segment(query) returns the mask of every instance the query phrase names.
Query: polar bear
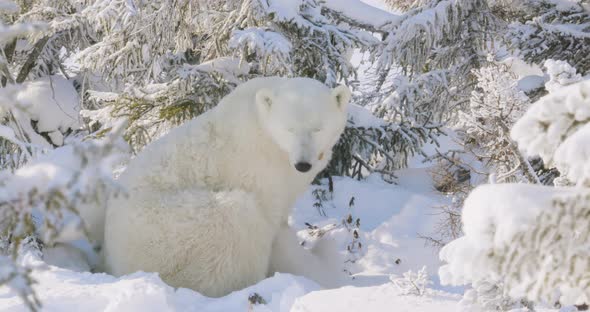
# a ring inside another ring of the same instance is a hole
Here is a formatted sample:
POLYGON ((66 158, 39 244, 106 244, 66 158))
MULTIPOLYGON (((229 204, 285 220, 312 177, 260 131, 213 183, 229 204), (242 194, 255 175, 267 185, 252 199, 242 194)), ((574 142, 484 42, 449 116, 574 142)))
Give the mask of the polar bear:
POLYGON ((133 159, 119 179, 129 195, 111 200, 106 211, 103 250, 105 271, 118 276, 140 270, 158 272, 164 281, 173 286, 190 288, 208 296, 217 297, 258 282, 277 271, 303 275, 327 287, 334 286, 342 281, 341 272, 336 266, 326 264, 321 257, 299 246, 294 231, 287 226, 288 215, 297 197, 305 191, 313 179, 327 164, 331 157, 331 151, 345 128, 350 91, 344 85, 331 89, 313 79, 268 77, 253 79, 239 86, 213 109, 182 125, 149 145, 133 159))

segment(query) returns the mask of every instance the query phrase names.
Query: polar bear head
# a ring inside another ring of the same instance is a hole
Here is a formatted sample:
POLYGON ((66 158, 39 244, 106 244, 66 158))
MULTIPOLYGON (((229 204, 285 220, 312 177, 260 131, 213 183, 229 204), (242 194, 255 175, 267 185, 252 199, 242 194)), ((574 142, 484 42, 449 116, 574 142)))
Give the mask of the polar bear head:
POLYGON ((294 78, 285 80, 272 88, 262 88, 256 92, 256 105, 260 122, 263 128, 280 148, 288 154, 289 160, 293 168, 300 172, 317 172, 323 169, 329 160, 332 148, 338 140, 345 127, 347 118, 347 106, 352 92, 345 86, 339 86, 331 89, 315 80, 307 78, 294 78))

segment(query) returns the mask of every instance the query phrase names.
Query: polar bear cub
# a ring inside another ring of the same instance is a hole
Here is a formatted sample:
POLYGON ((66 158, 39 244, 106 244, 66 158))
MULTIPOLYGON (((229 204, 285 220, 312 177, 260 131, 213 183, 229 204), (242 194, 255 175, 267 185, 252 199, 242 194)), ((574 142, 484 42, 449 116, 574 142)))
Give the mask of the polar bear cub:
POLYGON ((345 127, 350 90, 344 85, 331 89, 313 79, 268 77, 253 79, 239 86, 213 109, 184 124, 149 145, 132 161, 119 179, 130 195, 111 200, 106 211, 103 250, 105 271, 115 275, 122 275, 140 270, 158 272, 164 281, 173 286, 191 288, 208 296, 222 296, 257 282, 277 271, 303 275, 325 286, 335 286, 341 277, 340 270, 299 246, 294 233, 287 225, 287 219, 296 198, 305 191, 313 179, 329 162, 334 147, 345 127))

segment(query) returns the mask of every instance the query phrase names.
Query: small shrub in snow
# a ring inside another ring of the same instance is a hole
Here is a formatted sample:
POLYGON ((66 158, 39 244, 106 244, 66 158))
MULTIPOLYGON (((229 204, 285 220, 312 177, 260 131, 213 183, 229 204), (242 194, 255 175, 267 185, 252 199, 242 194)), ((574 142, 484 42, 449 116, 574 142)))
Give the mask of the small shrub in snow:
POLYGON ((323 188, 319 187, 312 191, 312 195, 314 196, 315 201, 313 205, 317 210, 320 215, 325 216, 326 216, 326 213, 324 209, 324 203, 329 200, 328 199, 328 191, 323 188))
POLYGON ((428 286, 432 284, 432 282, 429 278, 425 267, 416 272, 410 270, 404 273, 403 272, 403 277, 399 278, 391 276, 390 279, 391 281, 397 288, 402 295, 408 295, 423 296, 425 293, 428 286))
POLYGON ((450 197, 451 201, 449 204, 435 206, 433 213, 440 216, 437 223, 428 235, 419 234, 419 237, 425 240, 427 244, 440 248, 447 244, 448 242, 457 238, 462 234, 461 211, 464 200, 473 188, 471 184, 471 169, 462 163, 461 156, 465 152, 452 150, 445 153, 437 152, 434 156, 429 158, 429 160, 436 160, 436 165, 428 171, 432 177, 434 186, 436 190, 445 194, 450 197))
POLYGON ((360 240, 360 218, 353 218, 353 211, 355 198, 351 197, 349 204, 349 213, 342 222, 343 225, 348 231, 351 235, 350 241, 347 245, 347 250, 349 254, 347 261, 353 263, 360 258, 360 254, 362 251, 362 244, 360 240))

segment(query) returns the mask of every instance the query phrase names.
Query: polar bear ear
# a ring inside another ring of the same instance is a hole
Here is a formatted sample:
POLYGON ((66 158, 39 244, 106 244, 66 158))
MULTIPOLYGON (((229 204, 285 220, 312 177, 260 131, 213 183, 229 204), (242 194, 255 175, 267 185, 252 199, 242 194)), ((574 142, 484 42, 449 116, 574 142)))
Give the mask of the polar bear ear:
POLYGON ((258 110, 262 112, 266 112, 269 111, 272 105, 274 99, 274 95, 272 91, 271 90, 266 88, 261 88, 263 89, 258 90, 256 94, 256 99, 255 99, 258 110))
POLYGON ((332 96, 334 97, 339 109, 343 111, 345 111, 347 105, 351 97, 351 92, 349 88, 347 86, 343 85, 339 85, 332 90, 332 96))

